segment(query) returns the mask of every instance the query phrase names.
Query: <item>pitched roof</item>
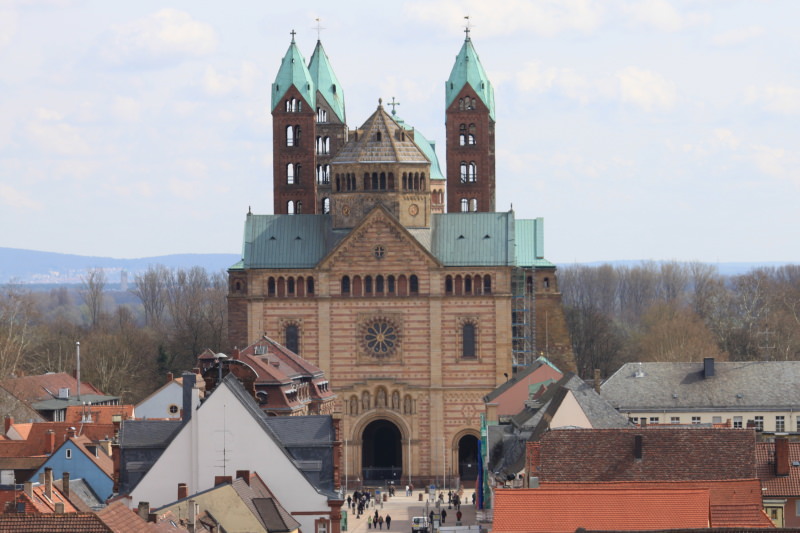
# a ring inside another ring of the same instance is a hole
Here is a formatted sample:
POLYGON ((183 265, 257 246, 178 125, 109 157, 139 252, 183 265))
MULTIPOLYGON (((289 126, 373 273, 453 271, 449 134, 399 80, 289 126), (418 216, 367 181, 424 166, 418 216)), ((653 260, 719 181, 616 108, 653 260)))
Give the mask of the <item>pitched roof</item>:
POLYGON ((391 113, 392 118, 401 127, 410 133, 413 137, 414 141, 430 162, 430 171, 429 179, 433 181, 438 181, 447 180, 443 173, 442 173, 438 158, 435 152, 435 142, 429 140, 417 129, 405 123, 405 121, 397 115, 394 108, 391 113))
POLYGON ((752 361, 748 362, 714 362, 714 376, 704 379, 703 363, 627 363, 603 383, 600 393, 619 410, 671 409, 693 409, 713 408, 719 410, 728 409, 738 411, 756 408, 796 408, 800 403, 800 361, 752 361))
MULTIPOLYGON (((68 499, 78 512, 91 512, 96 509, 101 509, 104 505, 97 497, 84 479, 69 479, 69 492, 68 499)), ((54 480, 54 486, 66 496, 63 486, 63 477, 54 480)))
MULTIPOLYGON (((0 387, 27 404, 57 398, 60 389, 68 389, 71 395, 77 392, 77 381, 73 376, 63 373, 49 373, 40 375, 19 377, 0 380, 0 387)), ((81 382, 81 393, 89 395, 104 395, 101 391, 86 382, 81 382)))
POLYGON ((119 436, 120 447, 129 448, 164 448, 170 442, 177 432, 182 427, 181 420, 131 420, 123 421, 120 427, 119 436))
POLYGON ((530 475, 535 475, 546 481, 642 481, 748 479, 756 477, 755 460, 755 431, 739 429, 650 427, 625 429, 558 429, 546 432, 538 443, 529 443, 529 446, 539 446, 539 463, 531 466, 530 475), (641 437, 642 459, 635 458, 634 449, 636 437, 641 437))
POLYGON ((578 528, 615 530, 648 529, 707 528, 709 524, 709 494, 707 490, 651 490, 647 491, 611 489, 551 490, 541 489, 495 489, 493 529, 494 533, 573 532, 578 528))
POLYGON ((106 440, 114 438, 117 427, 113 424, 54 422, 36 422, 29 424, 13 424, 8 433, 12 437, 20 436, 24 440, 8 440, 0 441, 0 456, 7 457, 31 456, 49 454, 67 440, 70 431, 74 429, 76 436, 85 436, 94 441, 106 440), (54 436, 54 448, 50 449, 50 431, 54 436))
POLYGON ((289 531, 299 528, 300 524, 295 520, 287 510, 283 508, 260 477, 254 474, 248 482, 240 478, 235 480, 231 485, 251 512, 264 526, 267 531, 289 531))
POLYGON ((304 59, 295 42, 294 37, 293 38, 286 53, 281 62, 281 65, 272 86, 271 97, 271 110, 274 111, 276 107, 281 101, 283 96, 291 86, 295 86, 308 104, 314 108, 316 101, 316 93, 313 80, 304 59))
POLYGON ((135 512, 130 509, 120 500, 109 505, 96 513, 99 519, 116 533, 137 533, 141 531, 153 531, 152 524, 142 518, 135 512))
POLYGON ((309 62, 308 69, 314 84, 318 92, 330 106, 332 110, 342 123, 346 123, 344 97, 344 93, 320 40, 318 40, 309 62))
POLYGON ((0 515, 0 531, 12 531, 22 533, 72 533, 76 532, 89 533, 113 533, 113 530, 103 523, 98 516, 93 513, 36 514, 28 514, 9 513, 0 515))
POLYGON ((758 479, 739 480, 681 481, 653 482, 646 481, 638 482, 542 482, 539 487, 550 490, 608 490, 606 489, 644 491, 659 490, 708 490, 711 527, 741 527, 768 528, 772 527, 772 523, 763 511, 761 485, 758 479))
POLYGON ((446 83, 446 108, 450 106, 464 86, 468 83, 488 109, 491 119, 495 120, 495 108, 493 87, 479 59, 469 35, 465 40, 457 56, 449 77, 446 83))
POLYGON ((761 481, 765 490, 763 496, 772 497, 800 497, 800 442, 789 441, 788 446, 788 476, 776 476, 775 442, 760 442, 756 444, 756 464, 758 477, 761 481))
MULTIPOLYGON (((103 472, 113 479, 114 467, 112 458, 106 454, 104 450, 99 446, 95 445, 94 447, 97 452, 96 454, 91 450, 89 448, 93 443, 90 439, 84 436, 69 438, 69 440, 73 445, 83 453, 103 472)), ((65 442, 62 447, 66 445, 65 442)))
POLYGON ((363 124, 331 160, 331 165, 359 163, 395 163, 430 164, 429 160, 410 135, 405 135, 405 131, 385 110, 380 103, 376 110, 363 124))
POLYGON ((535 372, 544 366, 548 366, 556 371, 560 372, 560 370, 556 368, 544 357, 540 357, 530 365, 523 367, 504 383, 499 386, 484 397, 484 402, 490 402, 535 372))
POLYGON ((91 420, 96 423, 109 424, 114 423, 114 418, 119 416, 119 421, 134 418, 134 405, 97 405, 85 406, 71 405, 66 408, 65 421, 74 425, 83 421, 87 413, 91 415, 91 420))

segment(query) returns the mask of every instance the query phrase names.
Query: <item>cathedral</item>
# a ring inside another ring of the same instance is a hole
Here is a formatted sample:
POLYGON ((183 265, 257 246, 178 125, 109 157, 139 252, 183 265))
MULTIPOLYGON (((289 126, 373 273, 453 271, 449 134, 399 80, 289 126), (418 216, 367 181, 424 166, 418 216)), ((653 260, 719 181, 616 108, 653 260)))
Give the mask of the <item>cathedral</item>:
POLYGON ((342 416, 343 476, 350 486, 381 483, 439 485, 475 479, 484 396, 543 354, 563 370, 575 369, 554 266, 543 257, 543 219, 518 220, 513 211, 495 211, 495 94, 468 32, 445 84, 446 166, 443 174, 433 144, 376 98, 377 108, 358 128, 350 129, 346 122, 344 90, 319 40, 307 63, 293 37, 271 87, 274 215, 246 214, 242 260, 229 269, 229 337, 232 345, 247 346, 267 334, 323 370, 337 396, 335 411, 342 416))

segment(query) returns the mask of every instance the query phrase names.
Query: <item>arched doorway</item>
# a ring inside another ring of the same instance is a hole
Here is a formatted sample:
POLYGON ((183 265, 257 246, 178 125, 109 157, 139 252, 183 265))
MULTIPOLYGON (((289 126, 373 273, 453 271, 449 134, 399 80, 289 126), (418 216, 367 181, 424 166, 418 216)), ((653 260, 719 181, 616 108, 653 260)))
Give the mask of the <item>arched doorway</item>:
POLYGON ((382 484, 388 481, 394 481, 396 485, 400 481, 402 474, 402 457, 401 432, 395 424, 387 420, 380 419, 374 421, 367 425, 362 434, 362 463, 363 479, 365 484, 382 484))
POLYGON ((459 440, 458 447, 458 454, 459 476, 462 482, 469 481, 477 479, 478 467, 479 463, 478 456, 478 438, 472 435, 466 435, 459 440))

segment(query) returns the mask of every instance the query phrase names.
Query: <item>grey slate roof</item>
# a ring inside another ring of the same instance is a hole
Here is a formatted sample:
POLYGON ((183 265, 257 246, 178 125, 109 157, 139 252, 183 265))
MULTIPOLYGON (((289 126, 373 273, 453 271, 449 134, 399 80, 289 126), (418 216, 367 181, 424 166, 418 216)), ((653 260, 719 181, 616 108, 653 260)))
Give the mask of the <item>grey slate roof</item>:
POLYGON ((122 422, 119 433, 119 441, 120 447, 129 448, 165 448, 182 425, 180 420, 169 421, 163 420, 127 420, 122 422))
POLYGON ((774 409, 779 410, 800 409, 800 361, 783 361, 777 362, 758 361, 754 362, 714 362, 714 375, 707 379, 703 378, 703 363, 629 363, 624 365, 601 386, 601 395, 619 410, 678 409, 695 410, 725 410, 774 409))
POLYGON ((258 515, 267 528, 270 533, 280 533, 293 531, 299 528, 300 524, 282 507, 272 498, 255 498, 251 501, 258 515))
MULTIPOLYGON (((408 229, 412 236, 427 250, 446 266, 554 266, 541 257, 543 249, 540 220, 516 220, 513 211, 497 213, 459 213, 433 214, 431 229, 424 228, 408 229)), ((231 269, 250 268, 279 269, 298 268, 312 269, 344 238, 349 234, 349 230, 331 230, 330 215, 258 215, 248 214, 245 223, 242 260, 231 269)))

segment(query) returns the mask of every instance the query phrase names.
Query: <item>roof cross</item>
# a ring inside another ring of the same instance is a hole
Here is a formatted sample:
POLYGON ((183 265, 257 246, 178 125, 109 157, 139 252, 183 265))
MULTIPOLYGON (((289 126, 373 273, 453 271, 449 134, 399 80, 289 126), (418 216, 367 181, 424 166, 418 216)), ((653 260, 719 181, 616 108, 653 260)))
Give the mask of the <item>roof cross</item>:
POLYGON ((466 21, 466 26, 464 31, 466 35, 465 40, 468 41, 470 40, 470 17, 469 15, 463 17, 466 21))
POLYGON ((320 18, 316 18, 315 20, 317 24, 315 28, 312 28, 317 30, 318 37, 318 41, 320 41, 321 37, 321 31, 327 28, 325 28, 321 26, 320 18))
POLYGON ((394 95, 392 98, 392 101, 387 104, 387 105, 392 107, 392 114, 393 116, 397 114, 396 113, 395 107, 401 104, 399 103, 401 102, 396 102, 395 99, 394 95))
POLYGON ((296 33, 295 30, 292 30, 290 33, 292 37, 291 43, 295 44, 295 37, 296 33))

